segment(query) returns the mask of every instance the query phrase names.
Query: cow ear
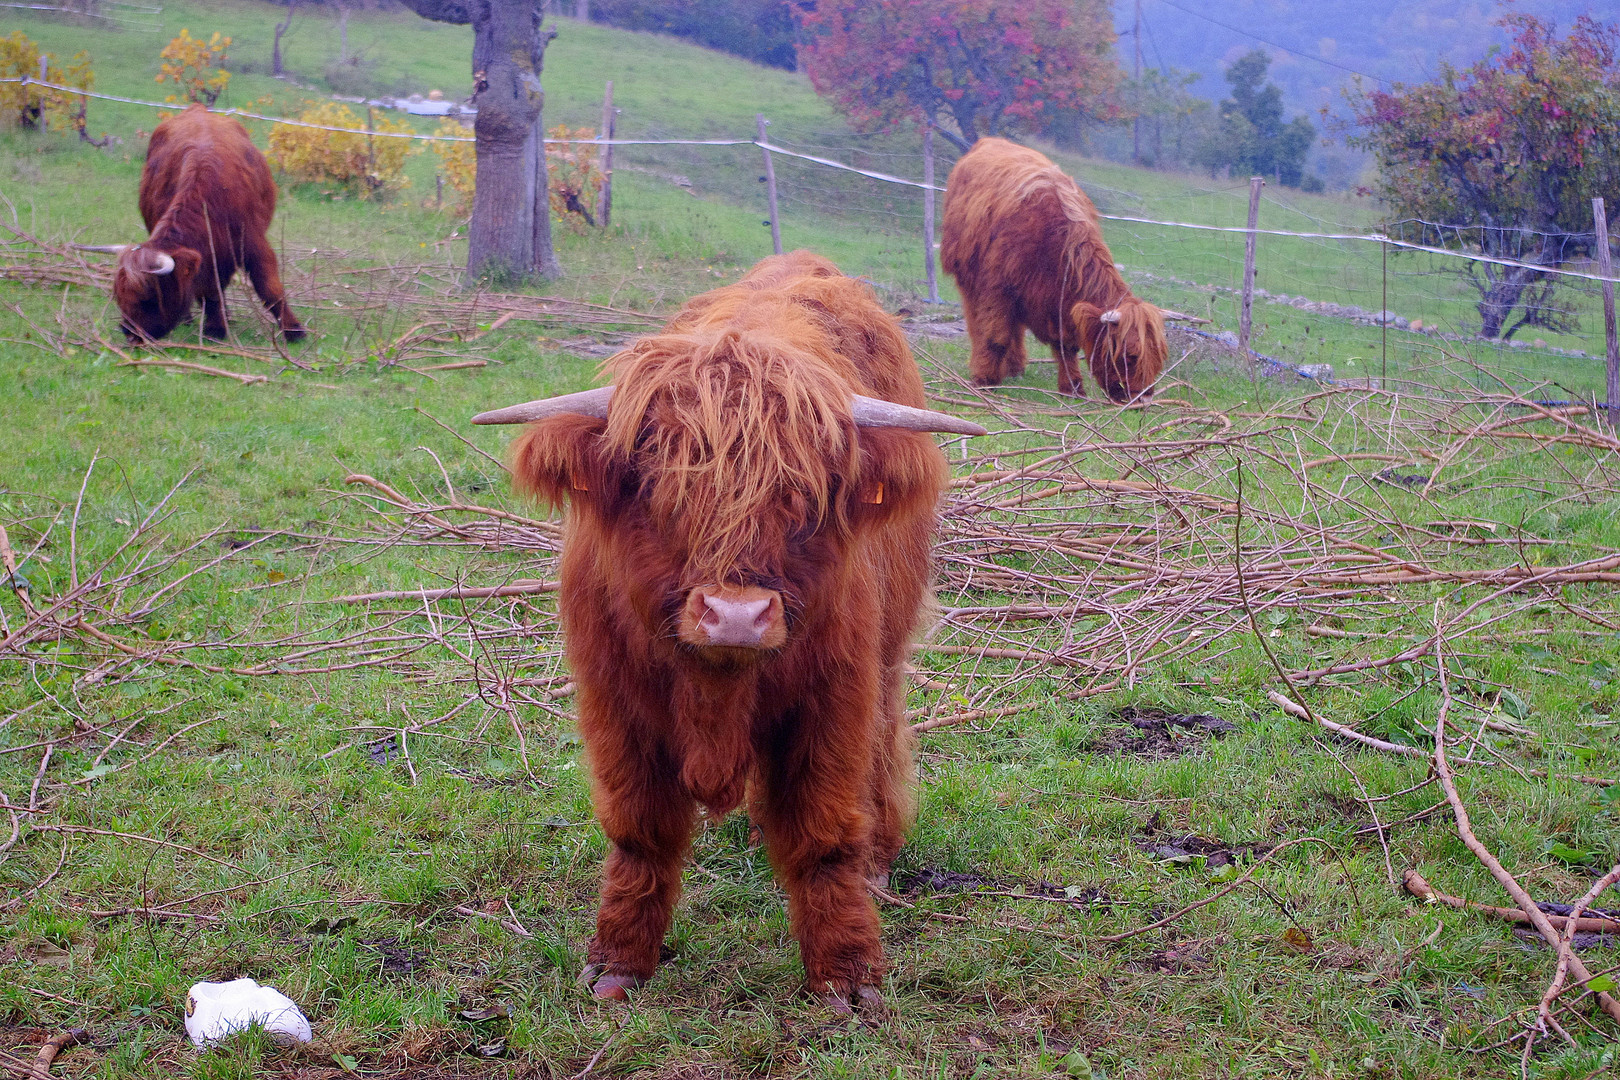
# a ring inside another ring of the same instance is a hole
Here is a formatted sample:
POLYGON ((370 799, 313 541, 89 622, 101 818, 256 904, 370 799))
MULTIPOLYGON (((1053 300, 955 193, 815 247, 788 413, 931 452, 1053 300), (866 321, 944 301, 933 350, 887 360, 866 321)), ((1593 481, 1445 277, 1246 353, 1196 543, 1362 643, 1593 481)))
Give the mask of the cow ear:
POLYGON ((1104 324, 1100 320, 1104 309, 1089 302, 1081 301, 1074 304, 1071 310, 1071 316, 1082 341, 1088 347, 1104 324))
POLYGON ((861 469, 849 495, 849 510, 859 518, 882 518, 920 508, 931 512, 948 477, 948 471, 943 455, 928 434, 892 429, 862 428, 859 435, 861 469))
POLYGON ((602 419, 569 413, 555 415, 528 425, 513 443, 511 450, 511 468, 517 490, 552 506, 559 506, 568 501, 579 501, 585 493, 595 492, 601 495, 617 490, 618 482, 607 462, 602 436, 607 424, 602 419))
POLYGON ((175 280, 183 285, 193 280, 201 268, 202 258, 199 252, 190 248, 179 248, 170 253, 175 263, 173 274, 175 280))

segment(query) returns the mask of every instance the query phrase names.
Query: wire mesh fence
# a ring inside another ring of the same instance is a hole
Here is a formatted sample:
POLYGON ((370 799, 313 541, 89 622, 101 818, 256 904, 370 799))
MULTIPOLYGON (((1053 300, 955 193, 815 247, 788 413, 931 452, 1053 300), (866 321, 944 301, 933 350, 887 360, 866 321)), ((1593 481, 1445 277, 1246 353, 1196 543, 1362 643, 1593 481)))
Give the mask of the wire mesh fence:
MULTIPOLYGON (((1479 392, 1507 390, 1545 399, 1594 400, 1603 397, 1605 345, 1594 237, 1409 219, 1382 221, 1377 206, 1351 198, 1273 192, 1262 196, 1255 239, 1254 332, 1248 343, 1263 363, 1326 380, 1395 379, 1433 359, 1436 348, 1463 355, 1479 392)), ((625 114, 614 139, 615 169, 649 176, 705 198, 758 208, 769 225, 762 150, 771 153, 774 194, 781 220, 890 239, 916 270, 884 285, 916 298, 928 295, 924 280, 924 166, 921 140, 909 133, 860 134, 789 123, 771 124, 763 138, 748 132, 691 133, 625 114)), ((1153 174, 1056 155, 1096 203, 1105 221, 1104 237, 1134 288, 1150 300, 1212 320, 1216 341, 1233 346, 1243 291, 1248 182, 1153 174)), ((174 109, 173 105, 51 87, 124 106, 174 109)), ((226 109, 248 119, 290 126, 321 127, 288 118, 226 109)), ((472 137, 412 132, 375 136, 453 142, 472 137)), ((936 175, 946 176, 957 154, 942 145, 936 175)))

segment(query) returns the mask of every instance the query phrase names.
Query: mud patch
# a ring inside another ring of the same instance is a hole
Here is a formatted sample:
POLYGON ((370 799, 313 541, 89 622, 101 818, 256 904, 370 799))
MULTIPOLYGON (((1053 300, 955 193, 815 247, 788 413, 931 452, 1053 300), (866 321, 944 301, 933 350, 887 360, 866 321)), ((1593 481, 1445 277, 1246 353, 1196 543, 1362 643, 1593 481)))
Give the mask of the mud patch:
POLYGON ((407 977, 427 967, 428 961, 425 955, 410 949, 394 938, 358 939, 355 944, 376 954, 379 959, 379 970, 385 977, 398 978, 407 977))
POLYGON ((1130 965, 1137 970, 1161 974, 1180 974, 1198 971, 1208 966, 1209 958, 1196 943, 1186 943, 1179 945, 1173 945, 1157 951, 1130 965))
POLYGON ((897 879, 898 889, 904 894, 915 895, 931 893, 1014 893, 1032 897, 1048 898, 1075 904, 1089 905, 1111 903, 1101 889, 1093 886, 1065 885, 1043 879, 1031 882, 985 876, 974 873, 957 873, 926 867, 897 879))
POLYGON ((1090 743, 1087 749, 1094 753, 1128 754, 1149 760, 1164 760, 1199 751, 1208 742, 1237 729, 1231 722, 1209 714, 1175 714, 1152 708, 1140 708, 1127 706, 1113 717, 1127 726, 1104 734, 1090 743))

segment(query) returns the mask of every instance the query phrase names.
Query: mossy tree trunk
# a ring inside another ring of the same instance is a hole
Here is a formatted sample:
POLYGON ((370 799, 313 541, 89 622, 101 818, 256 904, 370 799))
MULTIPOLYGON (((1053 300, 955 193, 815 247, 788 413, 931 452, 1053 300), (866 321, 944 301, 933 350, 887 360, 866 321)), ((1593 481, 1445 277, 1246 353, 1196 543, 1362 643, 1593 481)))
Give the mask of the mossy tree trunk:
POLYGON ((476 170, 473 212, 469 235, 468 278, 560 277, 561 271, 551 241, 542 118, 544 98, 541 80, 544 51, 556 30, 542 32, 539 0, 402 0, 421 17, 474 28, 472 63, 474 83, 476 170))

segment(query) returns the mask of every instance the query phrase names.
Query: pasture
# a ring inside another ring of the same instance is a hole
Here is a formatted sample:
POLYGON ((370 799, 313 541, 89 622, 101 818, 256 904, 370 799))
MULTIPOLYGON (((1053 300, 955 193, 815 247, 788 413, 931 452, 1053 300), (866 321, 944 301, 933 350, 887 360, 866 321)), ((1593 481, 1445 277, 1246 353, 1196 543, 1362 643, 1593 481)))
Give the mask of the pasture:
MULTIPOLYGON (((907 323, 936 407, 976 418, 992 435, 944 442, 955 473, 937 548, 939 608, 913 660, 921 813, 882 901, 891 1022, 839 1024, 807 1002, 779 891, 740 814, 708 823, 697 839, 663 968, 630 1008, 594 1003, 577 985, 605 843, 592 817, 552 598, 557 520, 513 497, 500 459, 512 432, 468 425, 478 410, 590 386, 597 361, 696 292, 733 279, 769 249, 752 147, 699 161, 690 147, 649 150, 616 176, 612 229, 557 228, 564 281, 504 291, 456 289, 464 223, 431 207, 432 155, 411 159, 413 187, 382 205, 287 187, 272 233, 308 342, 280 347, 235 286, 231 342, 203 348, 192 329, 161 349, 126 347, 106 293, 106 262, 63 247, 138 238, 135 191, 150 110, 95 103, 90 127, 125 139, 104 151, 59 136, 0 131, 0 519, 15 566, 1 597, 0 977, 0 1063, 13 1072, 56 1030, 88 1028, 54 1074, 117 1077, 1129 1077, 1594 1077, 1611 1068, 1616 1025, 1583 988, 1553 998, 1546 1034, 1525 1045, 1561 954, 1499 918, 1418 900, 1401 883, 1410 868, 1443 893, 1504 908, 1513 902, 1461 839, 1454 810, 1537 901, 1570 905, 1619 859, 1612 780, 1620 778, 1620 475, 1614 429, 1586 409, 1526 405, 1553 386, 1600 387, 1598 364, 1390 333, 1389 383, 1367 378, 1382 340, 1370 327, 1258 305, 1259 348, 1291 363, 1335 363, 1341 386, 1268 378, 1208 340, 1180 334, 1151 409, 1057 399, 1052 364, 987 394, 965 383, 966 342, 922 302, 911 206, 838 185, 787 212, 784 236, 868 277, 907 323), (273 985, 304 1006, 318 1034, 311 1049, 288 1053, 251 1037, 200 1055, 185 1043, 180 1010, 190 983, 245 976, 273 985), (1455 804, 1433 777, 1436 732, 1456 781, 1455 804)), ((808 143, 847 146, 900 173, 901 141, 854 137, 799 79, 663 40, 566 23, 547 55, 548 123, 593 124, 607 76, 632 132, 745 135, 761 110, 808 143)), ((263 75, 276 8, 237 3, 165 5, 166 34, 140 36, 7 15, 53 52, 92 51, 100 91, 151 98, 157 48, 180 27, 229 33, 259 66, 232 79, 233 102, 278 115, 322 94, 335 39, 314 14, 285 47, 300 89, 263 75)), ((376 91, 462 91, 469 34, 419 20, 355 12, 349 30, 376 91)), ((1227 224, 1234 196, 1197 181, 1063 157, 1114 211, 1227 224)), ((1230 283, 1230 249, 1142 227, 1109 234, 1131 274, 1230 283)), ((1144 296, 1236 326, 1230 296, 1136 279, 1144 296)), ((1356 201, 1286 194, 1290 222, 1368 222, 1376 213, 1356 201)), ((1592 933, 1574 953, 1597 980, 1618 964, 1614 934, 1592 933)), ((1312 245, 1299 280, 1273 291, 1330 289, 1328 257, 1312 245)))

